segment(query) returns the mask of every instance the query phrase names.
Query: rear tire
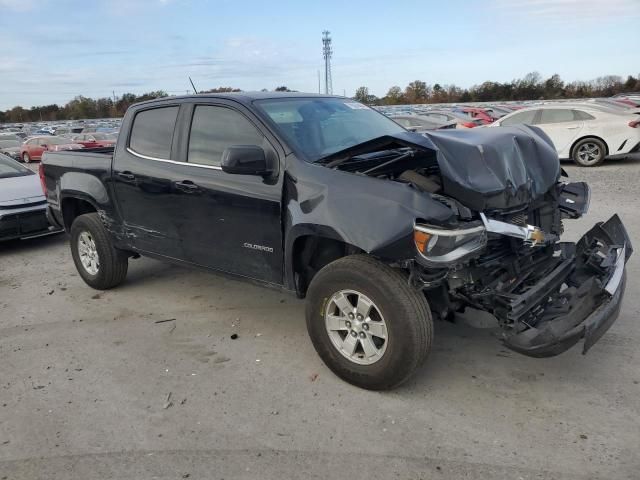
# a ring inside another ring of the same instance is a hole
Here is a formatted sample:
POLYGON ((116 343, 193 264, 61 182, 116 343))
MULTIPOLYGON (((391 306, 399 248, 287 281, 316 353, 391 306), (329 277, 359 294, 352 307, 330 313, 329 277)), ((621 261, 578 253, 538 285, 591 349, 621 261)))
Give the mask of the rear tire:
POLYGON ((591 167, 599 165, 603 162, 606 156, 606 145, 601 140, 594 138, 586 138, 577 142, 574 146, 572 152, 572 160, 578 165, 584 167, 591 167))
POLYGON ((120 284, 126 277, 128 266, 128 256, 125 252, 114 247, 107 231, 97 213, 89 213, 78 216, 74 221, 70 229, 72 258, 81 277, 90 287, 100 290, 110 289, 120 284))
POLYGON ((370 257, 363 255, 355 255, 339 259, 324 267, 313 279, 307 292, 306 320, 309 334, 316 351, 325 363, 337 376, 358 387, 374 390, 389 390, 405 382, 425 360, 431 348, 433 333, 433 323, 428 304, 423 293, 410 287, 406 275, 370 257), (367 317, 357 316, 360 311, 367 311, 367 317))
POLYGON ((31 163, 31 159, 28 153, 24 152, 22 158, 24 163, 26 164, 31 163))

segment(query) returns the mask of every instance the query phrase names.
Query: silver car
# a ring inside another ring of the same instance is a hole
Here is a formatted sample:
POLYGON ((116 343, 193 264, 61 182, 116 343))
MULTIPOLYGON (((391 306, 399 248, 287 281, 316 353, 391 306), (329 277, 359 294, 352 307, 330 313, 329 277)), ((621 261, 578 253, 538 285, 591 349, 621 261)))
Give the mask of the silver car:
POLYGON ((0 136, 0 153, 8 156, 16 160, 21 160, 20 149, 22 142, 17 140, 10 139, 6 139, 0 136))
POLYGON ((59 230, 50 225, 46 216, 46 200, 42 190, 38 176, 32 171, 5 155, 0 154, 0 241, 19 238, 28 238, 55 233, 59 230))

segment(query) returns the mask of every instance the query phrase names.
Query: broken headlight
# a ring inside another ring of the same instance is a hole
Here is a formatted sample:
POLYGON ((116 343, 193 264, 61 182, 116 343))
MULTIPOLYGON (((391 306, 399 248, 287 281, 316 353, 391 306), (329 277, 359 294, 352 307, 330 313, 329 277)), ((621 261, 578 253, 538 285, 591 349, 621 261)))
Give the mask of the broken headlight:
POLYGON ((414 243, 422 258, 429 262, 438 263, 448 263, 459 260, 474 252, 483 248, 486 244, 486 232, 485 227, 481 225, 460 229, 446 229, 416 224, 414 227, 414 243))

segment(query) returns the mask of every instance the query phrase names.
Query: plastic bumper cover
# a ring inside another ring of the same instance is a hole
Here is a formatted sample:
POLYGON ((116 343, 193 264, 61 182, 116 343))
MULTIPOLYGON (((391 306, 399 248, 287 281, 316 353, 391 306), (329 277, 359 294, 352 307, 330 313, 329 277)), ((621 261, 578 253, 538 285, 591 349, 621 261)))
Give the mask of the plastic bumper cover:
POLYGON ((628 234, 618 216, 614 215, 606 222, 597 224, 576 244, 567 244, 574 248, 573 254, 568 256, 560 281, 568 279, 579 269, 596 259, 599 263, 596 268, 602 271, 585 278, 581 278, 579 287, 575 288, 565 308, 567 312, 517 333, 505 336, 503 340, 507 347, 522 354, 534 357, 547 357, 557 355, 567 350, 584 338, 583 354, 587 352, 604 334, 617 319, 626 285, 625 265, 633 250, 628 234))

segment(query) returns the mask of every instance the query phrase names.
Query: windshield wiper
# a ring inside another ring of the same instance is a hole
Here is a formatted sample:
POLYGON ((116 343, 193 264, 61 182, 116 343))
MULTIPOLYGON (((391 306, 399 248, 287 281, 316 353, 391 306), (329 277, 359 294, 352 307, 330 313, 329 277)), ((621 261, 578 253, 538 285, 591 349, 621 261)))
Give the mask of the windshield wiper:
POLYGON ((416 152, 414 150, 410 150, 405 153, 391 159, 386 162, 382 163, 360 173, 367 175, 379 169, 381 169, 391 164, 405 159, 413 156, 416 152))
MULTIPOLYGON (((391 157, 393 158, 389 161, 395 161, 401 158, 405 158, 406 148, 401 149, 394 148, 390 149, 383 149, 340 158, 326 164, 328 168, 336 167, 348 161, 373 161, 377 159, 385 160, 391 157)), ((385 165, 389 162, 385 161, 383 165, 385 165)), ((376 168, 382 165, 379 165, 374 168, 376 168)))
POLYGON ((391 136, 386 135, 368 140, 320 158, 315 161, 315 163, 322 163, 331 168, 340 165, 345 161, 362 154, 408 147, 408 145, 391 136))

